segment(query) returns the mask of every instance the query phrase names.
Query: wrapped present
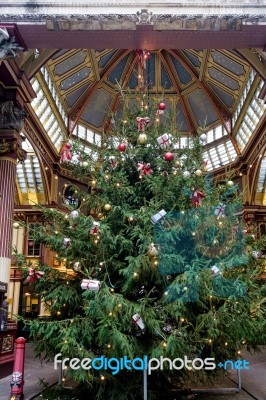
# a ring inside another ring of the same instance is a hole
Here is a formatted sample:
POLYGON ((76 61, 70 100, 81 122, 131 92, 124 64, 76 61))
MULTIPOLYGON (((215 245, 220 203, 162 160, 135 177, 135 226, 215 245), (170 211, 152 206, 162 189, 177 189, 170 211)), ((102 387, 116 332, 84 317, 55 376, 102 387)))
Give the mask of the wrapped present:
POLYGON ((91 234, 95 235, 97 234, 99 230, 100 222, 93 221, 93 224, 90 231, 91 234))
POLYGON ((140 171, 140 176, 145 175, 149 175, 153 173, 153 170, 151 168, 151 164, 149 163, 138 163, 138 168, 137 166, 139 173, 140 171))
POLYGON ((214 214, 215 215, 219 218, 225 215, 224 214, 224 213, 226 205, 223 203, 219 203, 215 209, 214 214))
POLYGON ((221 275, 221 272, 219 268, 215 265, 211 267, 211 274, 215 277, 221 275))
POLYGON ((63 142, 62 146, 59 152, 60 156, 60 163, 69 162, 70 162, 72 158, 71 153, 71 145, 67 142, 63 142))
POLYGON ((161 148, 165 148, 164 149, 168 147, 171 143, 172 135, 167 133, 164 133, 164 134, 158 137, 157 140, 157 141, 161 148))
POLYGON ((109 160, 111 168, 115 168, 117 165, 116 157, 114 156, 109 156, 109 160))
POLYGON ((202 192, 195 190, 192 194, 191 199, 195 208, 200 207, 202 204, 202 200, 205 196, 206 195, 202 192))
POLYGON ((97 280, 83 279, 81 284, 81 288, 85 290, 95 291, 97 292, 99 291, 101 286, 101 282, 97 280))
POLYGON ((132 317, 135 322, 140 328, 142 330, 146 329, 145 328, 145 325, 140 315, 138 314, 134 314, 132 317))
POLYGON ((150 121, 150 118, 148 117, 137 117, 136 120, 137 118, 138 126, 138 131, 145 131, 145 127, 149 125, 150 121))
POLYGON ((26 282, 31 283, 35 282, 37 279, 41 279, 43 277, 44 273, 43 271, 37 271, 32 268, 29 268, 28 273, 28 277, 26 278, 26 282))
POLYGON ((78 218, 79 215, 79 211, 77 210, 72 210, 69 215, 70 219, 74 219, 73 220, 77 218, 78 218))
POLYGON ((69 238, 64 238, 63 241, 63 246, 67 248, 68 247, 70 247, 71 243, 71 239, 69 238))
POLYGON ((154 224, 158 223, 167 213, 166 212, 163 208, 161 211, 151 217, 151 222, 154 224))

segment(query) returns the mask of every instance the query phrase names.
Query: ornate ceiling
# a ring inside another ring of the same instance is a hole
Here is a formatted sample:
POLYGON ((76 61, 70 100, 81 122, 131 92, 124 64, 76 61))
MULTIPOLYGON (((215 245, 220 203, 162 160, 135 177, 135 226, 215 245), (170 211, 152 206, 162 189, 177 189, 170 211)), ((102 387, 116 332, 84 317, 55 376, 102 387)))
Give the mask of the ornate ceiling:
MULTIPOLYGON (((176 111, 177 130, 185 134, 193 134, 201 127, 210 128, 219 125, 223 125, 228 134, 232 133, 231 119, 249 75, 250 66, 236 50, 213 50, 191 49, 189 50, 162 50, 150 51, 150 57, 146 64, 145 76, 148 87, 148 95, 158 101, 164 100, 167 109, 176 111)), ((73 50, 60 50, 45 64, 71 122, 69 129, 70 133, 79 122, 92 130, 101 133, 107 130, 111 114, 120 110, 120 101, 118 85, 127 93, 139 94, 140 90, 138 57, 135 50, 71 49, 73 50)))

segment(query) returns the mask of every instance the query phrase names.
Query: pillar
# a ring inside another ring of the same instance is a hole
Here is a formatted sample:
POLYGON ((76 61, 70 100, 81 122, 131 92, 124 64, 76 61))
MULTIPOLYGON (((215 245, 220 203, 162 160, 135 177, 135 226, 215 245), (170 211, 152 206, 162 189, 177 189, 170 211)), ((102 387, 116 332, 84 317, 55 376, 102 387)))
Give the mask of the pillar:
POLYGON ((22 160, 26 158, 26 152, 21 148, 22 140, 18 132, 14 129, 2 129, 0 124, 0 228, 0 282, 9 283, 11 259, 12 245, 12 232, 14 208, 14 199, 16 180, 16 171, 17 159, 22 160))

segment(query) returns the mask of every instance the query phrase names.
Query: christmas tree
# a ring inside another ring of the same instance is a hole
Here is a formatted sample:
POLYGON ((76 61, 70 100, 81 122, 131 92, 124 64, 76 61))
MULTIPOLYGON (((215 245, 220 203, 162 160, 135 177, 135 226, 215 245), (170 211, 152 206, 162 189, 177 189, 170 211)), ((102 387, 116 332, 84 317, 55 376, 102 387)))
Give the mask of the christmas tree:
MULTIPOLYGON (((171 399, 173 388, 189 386, 192 381, 204 379, 204 375, 214 373, 205 369, 199 359, 214 358, 216 363, 241 358, 241 348, 245 345, 254 348, 265 341, 265 286, 260 278, 263 269, 260 248, 265 243, 257 241, 255 235, 246 231, 241 218, 241 192, 233 180, 233 170, 223 182, 216 182, 206 170, 206 161, 201 157, 206 135, 202 133, 190 138, 183 149, 180 145, 180 136, 175 123, 175 117, 160 99, 152 100, 144 90, 133 106, 131 95, 121 92, 123 107, 122 119, 112 115, 109 135, 105 137, 102 147, 90 154, 83 152, 80 144, 72 145, 72 151, 78 152, 80 160, 74 165, 68 162, 68 167, 76 177, 88 184, 88 193, 77 191, 82 206, 78 209, 71 207, 67 210, 43 208, 45 224, 34 231, 35 239, 55 252, 59 260, 65 260, 67 268, 73 270, 72 274, 58 272, 50 266, 41 264, 37 269, 31 269, 28 279, 50 309, 51 318, 28 321, 37 353, 46 359, 53 359, 56 354, 61 353, 60 358, 94 359, 103 357, 120 359, 126 356, 129 360, 166 357, 171 360, 179 358, 178 368, 172 370, 166 361, 163 369, 154 370, 148 377, 148 399, 171 399), (189 360, 198 359, 187 367, 179 368, 186 356, 189 360)), ((87 393, 97 399, 141 399, 143 380, 141 360, 133 366, 132 362, 115 374, 115 368, 100 369, 68 368, 66 372, 87 388, 87 393)))

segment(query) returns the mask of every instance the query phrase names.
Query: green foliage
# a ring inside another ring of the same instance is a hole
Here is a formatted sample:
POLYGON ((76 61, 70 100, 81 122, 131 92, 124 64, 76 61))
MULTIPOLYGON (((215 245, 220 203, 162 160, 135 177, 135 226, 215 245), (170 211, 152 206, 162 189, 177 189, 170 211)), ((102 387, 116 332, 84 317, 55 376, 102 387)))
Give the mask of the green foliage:
MULTIPOLYGON (((129 108, 122 121, 117 121, 113 126, 113 135, 96 154, 85 154, 79 149, 82 162, 72 169, 74 174, 89 185, 89 193, 79 193, 82 203, 78 217, 73 219, 69 210, 43 209, 45 224, 34 232, 35 239, 55 251, 59 260, 66 259, 67 270, 74 269, 73 273, 60 273, 47 265, 39 265, 45 274, 33 284, 50 310, 52 317, 28 321, 37 355, 50 360, 57 353, 62 353, 62 357, 119 357, 127 356, 131 359, 144 356, 178 358, 215 357, 217 362, 231 358, 237 358, 239 349, 245 344, 251 348, 266 342, 265 315, 266 291, 264 282, 260 278, 264 263, 247 252, 247 245, 241 222, 241 197, 237 185, 229 189, 225 183, 214 184, 211 176, 203 171, 201 142, 197 136, 191 140, 188 148, 180 149, 178 145, 180 137, 173 126, 173 116, 164 116, 165 124, 152 124, 146 128, 148 142, 144 145, 138 144, 137 116, 146 116, 146 110, 136 111, 129 108), (171 128, 172 139, 168 149, 161 148, 157 142, 158 136, 167 131, 167 122, 171 128), (81 289, 80 284, 84 278, 102 281, 99 292, 81 289), (196 190, 204 193, 201 207, 193 207, 192 196, 196 190), (150 218, 164 208, 167 213, 166 217, 153 226, 150 218), (150 163, 153 173, 144 175, 138 169, 138 163, 150 163), (133 321, 132 316, 137 313, 142 317, 146 328, 142 331, 133 321), (224 215, 217 218, 214 211, 219 203, 225 204, 224 215), (120 142, 127 142, 126 152, 118 152, 114 137, 120 142), (100 222, 99 232, 95 235, 90 233, 94 219, 100 222), (165 151, 172 151, 175 157, 173 161, 165 161, 165 151), (156 245, 157 256, 148 249, 152 242, 156 245), (212 274, 211 269, 215 265, 221 273, 212 274), (70 238, 70 246, 63 245, 64 238, 70 238), (190 177, 184 177, 184 171, 190 171, 190 177), (109 157, 116 157, 113 166, 109 157), (105 209, 106 203, 111 206, 110 210, 105 209), (203 174, 194 174, 200 169, 203 174)), ((86 386, 87 393, 93 393, 94 399, 139 399, 141 394, 142 375, 140 371, 123 371, 114 377, 109 371, 84 370, 68 371, 75 381, 86 386)), ((188 370, 171 372, 161 371, 149 377, 150 399, 171 398, 166 386, 171 390, 175 383, 203 377, 194 371, 188 377, 188 370)), ((265 244, 265 238, 259 242, 253 239, 252 250, 260 250, 265 244)), ((26 271, 28 266, 19 257, 19 264, 26 271)))

